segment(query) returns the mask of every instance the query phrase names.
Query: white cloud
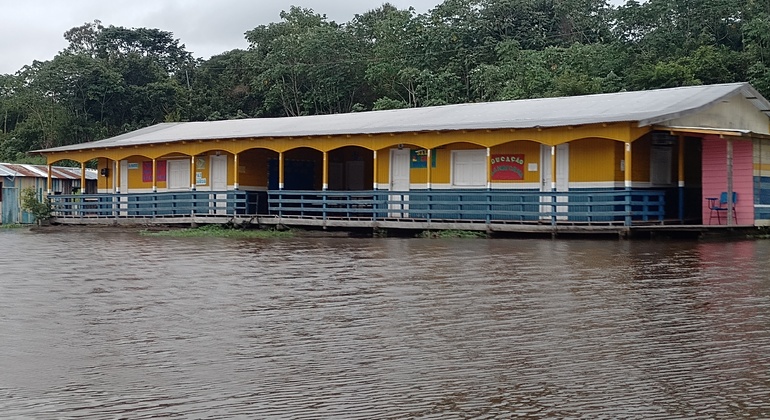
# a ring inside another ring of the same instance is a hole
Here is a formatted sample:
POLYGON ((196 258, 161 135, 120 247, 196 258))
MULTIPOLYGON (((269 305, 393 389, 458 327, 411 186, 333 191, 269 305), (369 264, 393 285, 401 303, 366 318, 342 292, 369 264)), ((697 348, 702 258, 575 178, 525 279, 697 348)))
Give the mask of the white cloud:
MULTIPOLYGON (((133 28, 155 28, 173 33, 195 57, 205 58, 237 48, 244 49, 248 46, 244 36, 245 32, 258 26, 280 21, 280 11, 289 9, 292 3, 276 0, 86 0, 28 0, 14 3, 13 7, 6 7, 5 13, 0 14, 0 74, 14 73, 35 60, 42 61, 50 60, 68 45, 62 36, 67 30, 99 19, 103 24, 133 28)), ((354 16, 379 7, 387 0, 358 0, 354 2, 319 0, 302 0, 297 6, 311 9, 339 23, 349 22, 354 16)), ((441 0, 389 0, 390 3, 401 9, 413 6, 418 13, 424 13, 440 4, 441 0)))

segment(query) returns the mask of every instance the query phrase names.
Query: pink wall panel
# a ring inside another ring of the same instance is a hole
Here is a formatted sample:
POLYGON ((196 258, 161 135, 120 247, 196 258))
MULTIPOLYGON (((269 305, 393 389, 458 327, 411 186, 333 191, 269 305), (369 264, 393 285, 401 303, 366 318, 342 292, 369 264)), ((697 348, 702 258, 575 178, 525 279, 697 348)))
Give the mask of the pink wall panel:
MULTIPOLYGON (((721 193, 727 191, 727 141, 717 137, 704 137, 702 145, 702 185, 704 202, 702 215, 704 224, 718 224, 716 216, 710 221, 711 212, 708 208, 706 198, 711 197, 719 197, 721 193)), ((737 225, 754 225, 753 202, 753 146, 751 141, 733 140, 733 191, 737 193, 737 202, 735 207, 737 216, 737 225)), ((726 224, 724 211, 721 223, 726 224)))

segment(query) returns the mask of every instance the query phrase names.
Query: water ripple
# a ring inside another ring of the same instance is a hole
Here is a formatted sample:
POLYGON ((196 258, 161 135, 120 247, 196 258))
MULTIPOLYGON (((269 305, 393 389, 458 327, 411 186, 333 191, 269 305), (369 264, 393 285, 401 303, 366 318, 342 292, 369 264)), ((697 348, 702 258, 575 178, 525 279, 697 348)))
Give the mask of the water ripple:
POLYGON ((770 418, 770 281, 767 242, 644 242, 517 240, 446 240, 314 238, 259 240, 145 238, 130 232, 39 233, 20 230, 0 232, 0 343, 0 410, 4 417, 45 419, 246 418, 420 418, 424 419, 505 418, 770 418))

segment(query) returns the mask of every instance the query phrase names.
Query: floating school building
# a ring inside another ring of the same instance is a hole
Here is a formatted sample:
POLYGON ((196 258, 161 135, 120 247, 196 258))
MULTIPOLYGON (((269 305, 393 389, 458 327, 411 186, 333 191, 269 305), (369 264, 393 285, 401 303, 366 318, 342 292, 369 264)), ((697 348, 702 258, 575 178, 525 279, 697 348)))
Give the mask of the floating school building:
POLYGON ((159 124, 101 141, 41 150, 50 166, 66 158, 83 164, 98 159, 98 193, 90 196, 91 205, 68 211, 70 196, 51 196, 60 222, 85 223, 107 218, 112 222, 137 218, 143 223, 193 217, 216 219, 259 216, 259 222, 304 225, 489 229, 493 230, 630 228, 653 224, 750 226, 770 224, 770 104, 748 82, 631 92, 457 105, 330 115, 159 124))

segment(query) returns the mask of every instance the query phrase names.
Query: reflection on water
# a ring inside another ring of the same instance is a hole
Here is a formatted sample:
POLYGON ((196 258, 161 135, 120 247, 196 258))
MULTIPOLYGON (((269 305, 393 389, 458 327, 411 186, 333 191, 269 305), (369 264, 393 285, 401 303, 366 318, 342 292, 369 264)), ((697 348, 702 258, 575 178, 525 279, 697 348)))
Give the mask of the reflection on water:
POLYGON ((297 238, 276 240, 142 238, 133 232, 33 232, 18 230, 0 232, 0 413, 9 418, 266 418, 576 418, 770 418, 770 267, 768 242, 697 242, 297 238))

